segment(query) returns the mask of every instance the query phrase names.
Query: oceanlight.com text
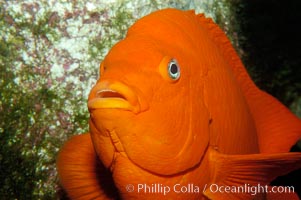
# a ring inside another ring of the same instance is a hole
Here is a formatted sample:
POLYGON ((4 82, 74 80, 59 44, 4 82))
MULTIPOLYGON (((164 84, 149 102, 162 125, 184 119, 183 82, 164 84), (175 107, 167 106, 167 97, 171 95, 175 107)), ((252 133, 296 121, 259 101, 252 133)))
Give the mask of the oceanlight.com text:
POLYGON ((208 186, 209 191, 213 193, 238 193, 236 194, 243 193, 247 193, 253 195, 255 195, 259 193, 294 193, 294 187, 292 186, 271 186, 258 184, 256 185, 245 184, 240 186, 227 186, 215 184, 207 184, 204 186, 204 190, 206 190, 208 186))

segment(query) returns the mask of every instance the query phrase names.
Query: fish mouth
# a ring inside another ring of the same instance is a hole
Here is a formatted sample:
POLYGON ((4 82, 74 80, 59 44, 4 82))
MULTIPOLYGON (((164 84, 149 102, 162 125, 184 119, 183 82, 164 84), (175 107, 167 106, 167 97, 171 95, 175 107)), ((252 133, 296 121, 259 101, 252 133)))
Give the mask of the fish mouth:
POLYGON ((120 82, 115 82, 111 83, 107 81, 101 81, 92 89, 88 103, 88 106, 89 110, 100 109, 120 109, 135 112, 133 113, 137 113, 140 111, 140 107, 138 97, 132 88, 120 82))

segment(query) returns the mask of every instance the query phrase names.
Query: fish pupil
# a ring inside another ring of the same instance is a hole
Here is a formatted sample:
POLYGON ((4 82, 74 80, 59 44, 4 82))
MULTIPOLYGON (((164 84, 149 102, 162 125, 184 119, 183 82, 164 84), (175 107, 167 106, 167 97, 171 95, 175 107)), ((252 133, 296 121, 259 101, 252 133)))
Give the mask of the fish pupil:
POLYGON ((171 73, 173 74, 177 74, 178 73, 178 69, 177 65, 173 63, 170 68, 171 73))
POLYGON ((173 59, 169 62, 168 67, 168 72, 171 79, 176 80, 179 78, 180 74, 180 69, 178 64, 176 60, 173 59))

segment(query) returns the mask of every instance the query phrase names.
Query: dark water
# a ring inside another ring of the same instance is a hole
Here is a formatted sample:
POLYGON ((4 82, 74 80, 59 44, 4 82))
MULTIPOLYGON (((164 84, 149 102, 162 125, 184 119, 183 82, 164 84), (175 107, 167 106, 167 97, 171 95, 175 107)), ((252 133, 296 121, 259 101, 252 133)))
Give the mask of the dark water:
MULTIPOLYGON (((284 1, 274 0, 268 0, 264 1, 260 0, 243 0, 239 1, 233 1, 235 5, 235 18, 240 19, 238 22, 241 29, 238 35, 240 44, 245 53, 242 58, 252 77, 260 88, 271 94, 287 106, 301 97, 301 29, 299 28, 301 24, 301 0, 295 0, 284 1)), ((271 183, 274 185, 294 186, 297 193, 301 198, 301 169, 278 178, 271 183)), ((291 152, 301 152, 301 138, 299 142, 291 148, 291 152)), ((300 107, 301 105, 296 104, 300 107)))

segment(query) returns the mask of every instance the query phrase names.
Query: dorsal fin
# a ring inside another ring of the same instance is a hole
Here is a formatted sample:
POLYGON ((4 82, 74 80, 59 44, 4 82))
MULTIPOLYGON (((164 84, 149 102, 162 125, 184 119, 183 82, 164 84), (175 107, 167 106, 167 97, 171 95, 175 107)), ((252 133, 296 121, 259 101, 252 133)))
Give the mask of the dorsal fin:
POLYGON ((233 73, 241 87, 255 122, 259 141, 260 152, 288 152, 293 145, 301 138, 301 120, 299 119, 287 108, 276 99, 270 95, 260 90, 254 83, 245 68, 241 60, 237 54, 231 43, 225 34, 211 19, 207 18, 202 14, 198 14, 197 16, 202 26, 206 28, 210 34, 211 40, 215 42, 221 53, 230 66, 233 73))
POLYGON ((257 88, 256 86, 249 75, 242 62, 240 58, 237 54, 230 41, 226 35, 218 25, 213 22, 211 18, 206 18, 204 14, 199 14, 195 16, 197 16, 202 26, 206 28, 209 33, 210 38, 217 46, 222 54, 224 58, 229 64, 229 65, 234 73, 235 76, 240 84, 241 84, 242 88, 246 89, 257 88))

